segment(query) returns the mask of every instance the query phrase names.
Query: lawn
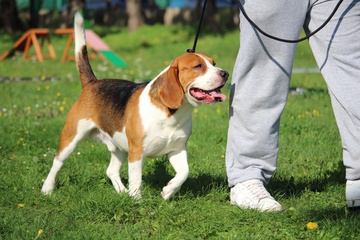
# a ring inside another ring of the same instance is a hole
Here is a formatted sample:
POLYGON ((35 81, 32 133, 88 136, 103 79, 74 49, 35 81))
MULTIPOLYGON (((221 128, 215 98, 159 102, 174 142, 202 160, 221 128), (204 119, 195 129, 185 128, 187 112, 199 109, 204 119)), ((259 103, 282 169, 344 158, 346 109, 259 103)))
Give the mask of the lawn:
MULTIPOLYGON (((316 67, 307 42, 301 43, 297 50, 291 87, 305 90, 302 94, 290 93, 288 103, 281 120, 280 149, 278 170, 268 186, 269 190, 286 209, 282 213, 272 214, 240 209, 230 205, 224 159, 228 121, 228 101, 214 105, 203 105, 193 112, 193 133, 188 143, 190 175, 180 191, 170 201, 164 202, 160 195, 161 188, 169 181, 174 173, 166 157, 146 159, 143 174, 143 199, 136 202, 125 194, 117 195, 105 173, 110 158, 106 148, 89 140, 82 143, 69 158, 59 175, 55 190, 51 196, 43 196, 39 191, 50 168, 58 145, 58 138, 65 120, 67 112, 80 93, 81 88, 74 62, 59 63, 67 37, 53 35, 52 40, 57 56, 56 60, 46 60, 42 63, 32 60, 23 60, 19 54, 0 62, 0 77, 9 79, 0 83, 0 239, 357 239, 360 233, 359 224, 360 212, 348 212, 344 197, 344 169, 342 162, 340 138, 336 126, 326 85, 318 72, 308 71, 316 67)), ((91 61, 95 74, 100 78, 122 78, 132 80, 149 80, 169 64, 172 59, 192 47, 195 30, 188 26, 148 26, 131 35, 125 29, 95 28, 104 41, 128 64, 128 68, 116 68, 106 61, 95 59, 91 61)), ((197 51, 204 52, 213 57, 218 65, 231 73, 238 48, 239 31, 235 30, 222 35, 214 35, 203 32, 199 39, 197 51)), ((1 34, 0 54, 9 49, 20 34, 12 36, 1 34)), ((127 167, 122 168, 122 174, 127 182, 127 167)), ((224 92, 229 96, 229 83, 224 92)))

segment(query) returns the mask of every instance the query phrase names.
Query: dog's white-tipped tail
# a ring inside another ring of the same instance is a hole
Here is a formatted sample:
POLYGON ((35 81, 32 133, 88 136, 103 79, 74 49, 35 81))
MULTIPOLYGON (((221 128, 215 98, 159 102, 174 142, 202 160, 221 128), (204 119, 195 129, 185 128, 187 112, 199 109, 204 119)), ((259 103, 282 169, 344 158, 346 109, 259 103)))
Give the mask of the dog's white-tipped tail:
POLYGON ((75 56, 79 56, 78 55, 82 50, 82 48, 86 45, 85 34, 84 24, 84 20, 80 13, 78 12, 75 13, 74 23, 74 27, 75 43, 75 56))
POLYGON ((88 59, 88 55, 86 46, 85 31, 84 24, 84 20, 80 13, 76 12, 74 20, 74 28, 75 50, 75 59, 77 68, 80 75, 81 82, 83 87, 92 81, 96 81, 96 78, 93 72, 88 59))

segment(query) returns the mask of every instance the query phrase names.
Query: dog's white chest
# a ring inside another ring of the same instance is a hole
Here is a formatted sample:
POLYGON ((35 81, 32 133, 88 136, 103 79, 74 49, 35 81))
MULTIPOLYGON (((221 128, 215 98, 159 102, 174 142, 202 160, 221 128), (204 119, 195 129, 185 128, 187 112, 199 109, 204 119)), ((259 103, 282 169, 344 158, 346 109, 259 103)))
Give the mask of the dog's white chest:
POLYGON ((174 126, 166 124, 169 121, 162 121, 156 126, 154 126, 146 131, 146 135, 144 141, 144 153, 149 156, 158 156, 166 154, 172 151, 182 149, 185 145, 191 131, 191 122, 188 127, 188 124, 181 126, 174 126))
POLYGON ((167 116, 164 112, 149 102, 151 101, 145 97, 140 97, 140 114, 143 127, 145 132, 144 147, 144 154, 148 156, 158 156, 163 155, 175 150, 183 149, 191 133, 191 114, 192 110, 190 107, 184 106, 177 110, 175 114, 171 116, 167 116))

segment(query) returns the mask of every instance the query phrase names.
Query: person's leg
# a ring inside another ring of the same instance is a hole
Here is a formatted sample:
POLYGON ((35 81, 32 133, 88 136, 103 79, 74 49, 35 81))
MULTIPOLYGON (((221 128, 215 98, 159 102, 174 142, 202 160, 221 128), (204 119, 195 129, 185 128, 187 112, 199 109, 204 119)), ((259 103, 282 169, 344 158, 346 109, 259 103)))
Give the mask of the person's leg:
MULTIPOLYGON (((284 43, 269 39, 256 31, 240 13, 240 47, 233 72, 230 101, 230 115, 226 155, 226 167, 229 185, 231 187, 249 180, 256 179, 266 184, 275 171, 277 163, 278 147, 279 121, 286 103, 296 44, 284 43)), ((297 39, 302 29, 309 5, 308 1, 296 1, 280 0, 274 1, 260 0, 242 1, 249 17, 264 31, 278 37, 290 39, 297 39)), ((262 208, 254 206, 249 206, 250 208, 262 208)))
MULTIPOLYGON (((351 181, 360 179, 360 0, 345 0, 340 7, 336 14, 326 27, 310 39, 310 44, 320 69, 328 85, 330 95, 335 116, 341 136, 343 149, 343 160, 346 167, 346 179, 349 180, 347 185, 347 197, 349 206, 353 205, 360 206, 360 181, 356 184, 351 181), (355 201, 353 201, 352 191, 348 191, 355 187, 357 190, 355 201)), ((310 20, 307 24, 309 30, 311 31, 319 26, 327 17, 334 8, 337 2, 338 1, 317 1, 310 11, 310 20)))

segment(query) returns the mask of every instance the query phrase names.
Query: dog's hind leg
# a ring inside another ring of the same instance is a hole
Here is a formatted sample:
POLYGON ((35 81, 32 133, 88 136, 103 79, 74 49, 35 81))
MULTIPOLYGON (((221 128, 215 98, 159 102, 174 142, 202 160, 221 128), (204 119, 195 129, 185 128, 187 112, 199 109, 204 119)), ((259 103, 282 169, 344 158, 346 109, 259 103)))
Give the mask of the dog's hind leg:
POLYGON ((125 161, 127 156, 127 152, 123 152, 116 148, 113 144, 109 143, 107 143, 108 148, 111 154, 111 157, 109 165, 106 171, 107 176, 108 176, 112 183, 115 189, 118 193, 124 192, 128 191, 124 185, 121 180, 120 174, 120 170, 122 165, 125 161))
POLYGON ((58 153, 53 160, 53 164, 47 177, 43 185, 41 190, 43 194, 50 194, 54 188, 55 184, 55 180, 58 173, 62 167, 65 161, 73 151, 78 144, 85 138, 86 138, 92 129, 96 128, 93 122, 89 120, 81 120, 77 122, 77 125, 71 122, 67 122, 64 127, 60 139, 60 143, 58 153))
POLYGON ((180 151, 175 151, 168 154, 169 160, 171 164, 176 172, 176 173, 175 177, 171 179, 165 187, 163 187, 161 194, 164 200, 167 200, 177 192, 179 191, 182 185, 185 181, 187 178, 189 173, 189 169, 187 159, 187 153, 185 149, 184 149, 180 151))
POLYGON ((107 147, 109 151, 111 154, 110 162, 106 172, 107 175, 111 181, 115 189, 118 193, 124 192, 128 191, 124 185, 121 180, 120 174, 120 170, 127 157, 127 153, 123 151, 116 147, 110 139, 112 138, 105 133, 101 131, 95 131, 90 137, 95 140, 104 143, 107 147))

